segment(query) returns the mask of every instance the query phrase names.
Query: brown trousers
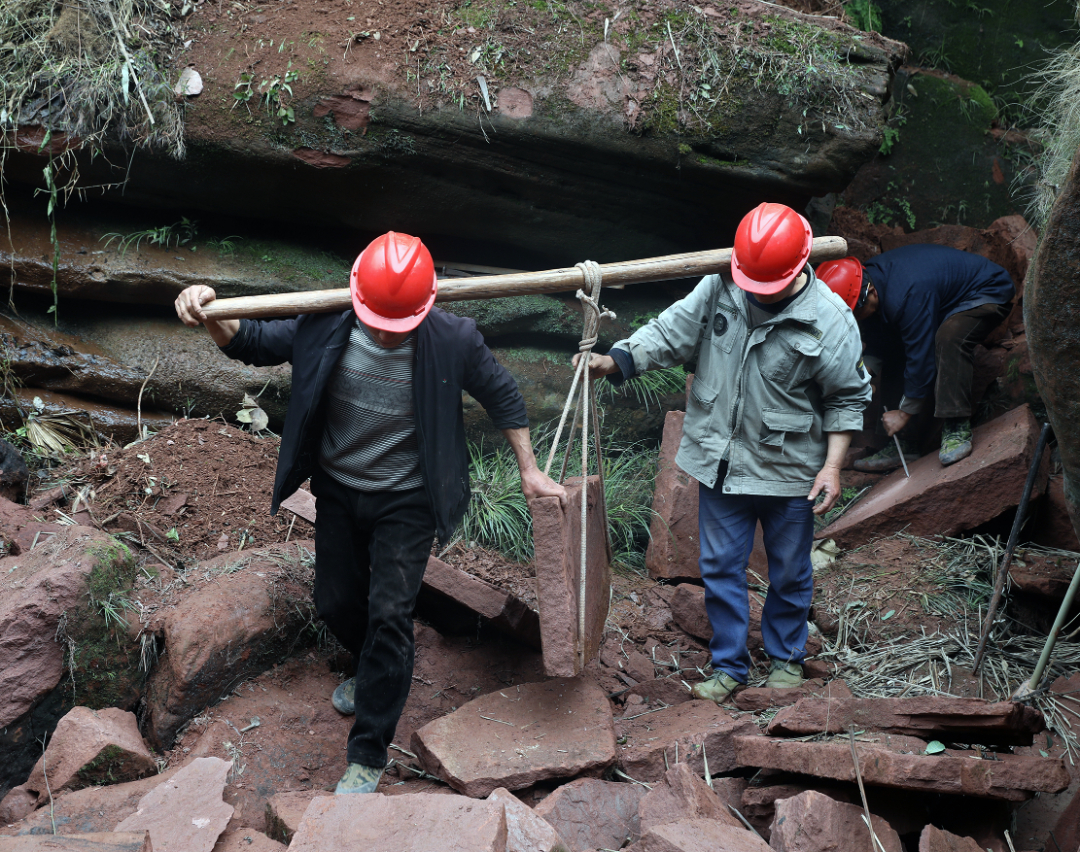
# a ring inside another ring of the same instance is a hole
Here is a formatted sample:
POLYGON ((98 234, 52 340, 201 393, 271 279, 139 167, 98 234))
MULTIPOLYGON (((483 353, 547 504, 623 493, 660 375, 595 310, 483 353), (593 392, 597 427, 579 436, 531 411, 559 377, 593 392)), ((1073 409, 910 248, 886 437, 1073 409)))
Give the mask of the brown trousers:
POLYGON ((975 346, 983 341, 1005 319, 1012 307, 1012 302, 1004 304, 987 304, 952 315, 943 322, 936 333, 935 344, 936 369, 935 396, 935 417, 944 419, 969 418, 973 412, 972 396, 973 358, 975 346))

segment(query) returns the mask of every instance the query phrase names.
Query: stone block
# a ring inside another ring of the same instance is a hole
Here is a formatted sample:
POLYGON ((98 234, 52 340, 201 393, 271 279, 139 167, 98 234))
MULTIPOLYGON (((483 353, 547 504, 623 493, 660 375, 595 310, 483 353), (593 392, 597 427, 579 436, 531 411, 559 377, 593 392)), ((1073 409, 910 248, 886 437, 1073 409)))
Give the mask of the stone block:
MULTIPOLYGON (((699 578, 698 503, 699 483, 675 465, 675 458, 681 438, 685 411, 671 411, 666 414, 655 482, 652 508, 654 513, 650 525, 650 540, 646 553, 646 567, 652 577, 658 579, 699 578)), ((756 529, 749 565, 763 580, 768 581, 768 567, 760 524, 756 529)))
POLYGON ((34 835, 14 837, 0 837, 0 852, 153 852, 154 848, 148 832, 103 832, 62 835, 34 835))
POLYGON ((813 790, 828 796, 836 801, 854 803, 858 794, 850 795, 844 789, 819 783, 814 784, 782 783, 763 786, 746 786, 742 792, 740 803, 736 806, 744 817, 766 840, 770 841, 771 829, 776 811, 776 806, 779 801, 792 798, 808 790, 813 790))
POLYGON ((961 837, 928 824, 922 831, 919 840, 918 852, 983 852, 980 846, 973 838, 961 837))
POLYGON ((50 794, 93 785, 121 783, 156 774, 157 765, 139 732, 135 714, 116 708, 92 709, 79 706, 72 709, 59 721, 47 748, 22 788, 37 796, 35 807, 47 802, 50 794), (48 770, 47 784, 45 766, 48 770))
MULTIPOLYGON (((769 845, 776 852, 862 852, 875 847, 864 819, 864 811, 861 806, 839 802, 819 792, 808 790, 793 797, 777 800, 774 819, 770 831, 769 845)), ((884 852, 903 852, 903 847, 896 831, 881 817, 871 814, 871 826, 884 852)))
POLYGON ((610 598, 610 554, 607 536, 606 514, 601 496, 599 477, 590 476, 587 483, 586 506, 586 556, 584 597, 581 601, 581 527, 582 485, 580 477, 567 480, 568 506, 564 511, 556 497, 544 497, 529 501, 533 520, 534 542, 534 561, 545 672, 552 677, 573 677, 580 673, 588 661, 596 657, 603 635, 610 598), (579 618, 579 608, 584 611, 584 627, 579 618))
POLYGON ((125 819, 116 828, 116 832, 148 830, 155 852, 211 852, 234 812, 233 807, 223 801, 222 797, 227 777, 232 767, 231 763, 217 758, 198 758, 179 770, 176 774, 154 788, 139 801, 137 811, 125 819))
POLYGON ((685 819, 704 818, 741 828, 742 824, 729 810, 726 800, 719 795, 685 763, 679 763, 669 769, 665 775, 664 783, 655 786, 644 797, 639 806, 640 829, 643 835, 656 826, 685 819))
POLYGON ((254 829, 243 827, 238 827, 234 829, 228 829, 222 834, 212 852, 285 852, 287 846, 254 829))
MULTIPOLYGON (((881 744, 858 743, 857 747, 864 784, 903 789, 978 796, 1009 801, 1024 801, 1037 792, 1057 792, 1068 787, 1070 777, 1061 759, 999 754, 993 759, 975 759, 975 753, 952 750, 932 755, 924 755, 925 743, 912 737, 884 735, 881 744)), ((733 738, 735 761, 742 767, 766 768, 843 781, 855 781, 855 771, 848 741, 815 742, 739 736, 733 738)))
POLYGON ((322 790, 304 790, 302 791, 289 791, 275 794, 268 799, 266 805, 266 833, 271 838, 285 844, 290 843, 311 801, 319 795, 326 795, 322 790))
POLYGON ((410 745, 424 769, 470 797, 484 798, 499 786, 514 791, 544 780, 598 774, 615 761, 615 739, 610 707, 606 694, 595 684, 585 679, 557 679, 510 687, 480 697, 414 731, 410 745))
MULTIPOLYGON (((1040 430, 1029 406, 1024 405, 974 429, 972 456, 947 467, 941 466, 936 453, 931 453, 909 464, 910 478, 900 469, 888 475, 837 521, 817 534, 817 538, 832 539, 843 548, 856 547, 874 538, 890 536, 901 529, 914 536, 955 535, 992 519, 1019 503, 1040 430)), ((1033 496, 1043 493, 1049 470, 1049 454, 1044 453, 1043 462, 1032 492, 1033 496)))
POLYGON ((736 693, 733 702, 738 709, 755 712, 777 707, 788 707, 797 703, 806 698, 851 698, 852 694, 844 681, 837 679, 826 682, 822 679, 810 678, 797 688, 769 688, 765 687, 747 688, 736 693))
POLYGON ((768 735, 801 736, 820 733, 841 734, 853 726, 857 729, 881 731, 930 739, 942 739, 954 742, 1011 745, 1031 745, 1034 734, 1046 729, 1042 716, 1036 709, 1011 702, 991 702, 980 699, 926 696, 914 698, 854 699, 804 698, 793 706, 782 709, 768 725, 768 735))
POLYGON ((582 778, 559 787, 536 806, 535 813, 553 826, 573 852, 581 852, 601 848, 621 849, 628 842, 636 841, 640 836, 639 806, 646 792, 641 785, 582 778))
POLYGON ((1022 592, 1044 598, 1049 602, 1055 602, 1053 612, 1063 599, 1077 569, 1077 556, 1041 554, 1031 550, 1020 550, 1009 566, 1009 577, 1013 585, 1022 592))
POLYGON ((759 837, 743 827, 738 828, 713 820, 699 818, 688 819, 656 826, 647 832, 640 841, 626 848, 624 852, 718 852, 771 852, 770 847, 759 837))
POLYGON ((738 767, 733 744, 736 737, 753 737, 759 733, 756 725, 749 719, 734 719, 728 711, 710 701, 693 700, 641 716, 616 720, 616 731, 621 739, 625 737, 624 744, 619 747, 618 767, 636 781, 651 783, 662 781, 669 767, 681 762, 686 762, 696 775, 704 777, 706 760, 710 774, 721 775, 738 767))
POLYGON ((432 556, 428 561, 423 581, 425 587, 466 607, 489 621, 493 627, 525 644, 538 649, 542 648, 539 617, 537 613, 516 596, 485 581, 471 575, 432 556))
POLYGON ((488 797, 488 801, 503 805, 507 828, 507 837, 506 852, 570 852, 570 848, 562 839, 554 826, 504 788, 497 788, 488 797))
POLYGON ((503 805, 496 802, 476 801, 465 797, 417 793, 392 796, 379 794, 317 797, 309 806, 289 848, 290 852, 337 852, 341 850, 388 850, 403 852, 505 852, 507 844, 507 828, 503 805))

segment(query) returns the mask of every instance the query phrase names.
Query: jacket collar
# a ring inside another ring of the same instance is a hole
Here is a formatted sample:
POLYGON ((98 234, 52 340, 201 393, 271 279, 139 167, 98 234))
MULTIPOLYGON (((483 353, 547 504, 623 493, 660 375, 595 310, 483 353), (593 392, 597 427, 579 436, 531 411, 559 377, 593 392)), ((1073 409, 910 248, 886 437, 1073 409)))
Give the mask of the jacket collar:
MULTIPOLYGON (((808 277, 807 282, 800 294, 801 298, 797 299, 782 311, 761 324, 765 326, 791 321, 812 325, 816 322, 818 314, 817 307, 817 300, 808 290, 817 290, 818 280, 811 266, 807 264, 804 269, 808 277)), ((735 284, 729 275, 724 275, 723 280, 728 290, 728 294, 743 316, 747 315, 745 292, 735 284)))

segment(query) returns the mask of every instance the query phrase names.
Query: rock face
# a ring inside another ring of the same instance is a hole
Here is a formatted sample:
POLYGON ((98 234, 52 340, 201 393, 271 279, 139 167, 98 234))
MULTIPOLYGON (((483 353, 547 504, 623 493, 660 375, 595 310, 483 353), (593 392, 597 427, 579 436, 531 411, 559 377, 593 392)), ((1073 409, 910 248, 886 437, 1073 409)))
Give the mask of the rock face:
POLYGON ((709 819, 686 819, 657 826, 649 830, 640 841, 626 848, 628 852, 714 852, 719 849, 728 852, 765 852, 771 848, 759 837, 742 827, 738 828, 709 819))
POLYGON ((66 852, 154 852, 148 831, 141 832, 109 832, 55 836, 45 836, 12 838, 0 837, 0 852, 66 852))
POLYGON ((740 829, 743 825, 732 815, 725 800, 718 796, 686 763, 679 763, 669 769, 665 775, 663 784, 656 786, 645 795, 639 806, 640 829, 643 835, 656 826, 687 819, 700 818, 714 820, 740 829))
POLYGON ((576 780, 558 788, 536 806, 535 812, 554 827, 573 852, 581 852, 601 848, 619 848, 640 837, 639 805, 646 791, 639 785, 585 778, 576 780))
MULTIPOLYGON (((890 474, 841 518, 817 534, 817 538, 831 538, 842 547, 854 547, 876 537, 888 536, 902 529, 913 535, 954 535, 996 517, 1006 507, 1019 502, 1040 430, 1030 408, 1025 405, 975 429, 972 456, 944 468, 934 452, 909 465, 910 479, 901 469, 890 474)), ((1032 495, 1043 492, 1049 471, 1049 458, 1045 455, 1032 495)))
POLYGON ((495 802, 479 802, 462 797, 428 794, 411 794, 389 797, 378 794, 318 797, 312 801, 289 847, 294 852, 325 852, 349 849, 394 850, 398 852, 423 852, 432 848, 449 852, 503 852, 507 844, 507 828, 503 807, 495 802))
POLYGON ((572 852, 552 824, 540 816, 511 793, 503 788, 497 788, 487 797, 489 801, 503 806, 507 827, 506 852, 572 852))
POLYGON ((411 748, 419 757, 424 769, 468 796, 485 797, 496 788, 521 789, 542 780, 598 773, 615 761, 615 739, 607 697, 594 683, 580 679, 556 679, 512 687, 474 699, 450 714, 430 722, 413 734, 411 748))
MULTIPOLYGON (((823 794, 813 791, 807 791, 792 798, 777 800, 769 844, 775 852, 852 852, 874 847, 865 820, 862 806, 838 802, 823 794)), ((902 852, 903 848, 898 834, 880 817, 872 814, 871 822, 876 836, 885 852, 902 852)))
POLYGON ((927 825, 921 834, 919 840, 918 852, 981 852, 981 848, 977 842, 971 838, 963 838, 946 831, 939 829, 932 825, 927 825))
POLYGON ((596 657, 603 635, 609 607, 611 583, 610 555, 605 512, 599 477, 590 475, 584 495, 580 477, 566 480, 568 503, 564 511, 557 498, 547 497, 531 500, 529 507, 533 517, 534 559, 541 636, 546 674, 557 677, 572 677, 580 673, 588 662, 596 657), (582 503, 585 499, 586 554, 584 567, 581 559, 582 503), (583 620, 578 617, 583 610, 583 620))
POLYGON ((1069 177, 1059 194, 1043 231, 1043 235, 1032 263, 1024 300, 1024 320, 1035 378, 1057 440, 1064 473, 1064 494, 1075 534, 1080 538, 1080 372, 1076 367, 1079 356, 1075 332, 1080 311, 1080 259, 1075 250, 1080 229, 1080 150, 1074 157, 1069 177))
POLYGON ((155 743, 169 747, 179 727, 206 705, 215 703, 232 685, 245 677, 262 671, 281 658, 296 641, 313 614, 304 577, 288 576, 279 563, 266 556, 253 561, 231 554, 202 564, 205 571, 220 575, 178 604, 165 621, 165 654, 152 675, 148 691, 148 728, 155 743))

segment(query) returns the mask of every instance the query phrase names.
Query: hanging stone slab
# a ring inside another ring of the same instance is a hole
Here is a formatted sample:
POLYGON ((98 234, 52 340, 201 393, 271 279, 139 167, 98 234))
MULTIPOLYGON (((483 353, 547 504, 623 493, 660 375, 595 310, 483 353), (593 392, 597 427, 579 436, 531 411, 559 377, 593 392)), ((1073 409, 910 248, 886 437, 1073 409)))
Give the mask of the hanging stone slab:
POLYGON ((615 761, 615 738, 608 698, 597 684, 581 679, 556 679, 544 682, 511 686, 473 700, 448 715, 434 720, 413 733, 410 745, 425 770, 466 795, 481 799, 499 787, 517 791, 543 780, 599 774, 615 761))
POLYGON ((589 476, 587 487, 587 536, 584 636, 579 623, 581 507, 582 491, 580 477, 565 481, 569 504, 564 511, 555 497, 544 497, 530 501, 534 534, 534 561, 545 673, 554 677, 573 677, 581 672, 587 662, 597 656, 602 639, 610 600, 610 558, 606 535, 606 514, 602 503, 599 476, 589 476))

